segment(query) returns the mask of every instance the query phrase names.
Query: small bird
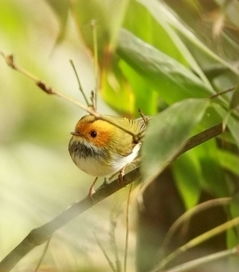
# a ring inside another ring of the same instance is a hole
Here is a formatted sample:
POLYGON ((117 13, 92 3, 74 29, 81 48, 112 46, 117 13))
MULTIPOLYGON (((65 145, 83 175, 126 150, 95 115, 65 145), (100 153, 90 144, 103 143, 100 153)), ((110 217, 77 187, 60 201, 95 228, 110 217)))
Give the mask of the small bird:
MULTIPOLYGON (((106 177, 116 173, 123 169, 137 157, 141 146, 141 142, 135 142, 133 136, 105 120, 99 119, 92 115, 85 115, 77 122, 75 129, 69 142, 69 152, 74 163, 83 171, 93 176, 98 177, 102 176, 106 177)), ((144 120, 141 118, 132 120, 127 118, 107 116, 108 119, 137 135, 143 132, 146 126, 144 120)))

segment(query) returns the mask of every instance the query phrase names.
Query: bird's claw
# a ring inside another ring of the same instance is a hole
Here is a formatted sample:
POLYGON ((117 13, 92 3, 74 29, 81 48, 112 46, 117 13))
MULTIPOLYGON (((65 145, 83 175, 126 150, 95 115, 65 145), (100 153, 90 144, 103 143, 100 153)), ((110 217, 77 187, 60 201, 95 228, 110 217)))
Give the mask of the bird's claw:
POLYGON ((95 192, 96 192, 94 187, 97 181, 98 177, 96 177, 94 181, 91 185, 89 189, 88 195, 88 199, 89 197, 93 202, 93 196, 95 192))

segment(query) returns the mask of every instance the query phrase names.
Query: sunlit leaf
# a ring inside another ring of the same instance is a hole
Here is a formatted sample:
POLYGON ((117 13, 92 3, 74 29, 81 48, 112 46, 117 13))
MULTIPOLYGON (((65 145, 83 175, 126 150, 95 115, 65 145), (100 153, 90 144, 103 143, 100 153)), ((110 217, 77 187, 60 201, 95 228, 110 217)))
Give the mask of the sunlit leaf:
POLYGON ((205 99, 188 99, 174 104, 161 113, 154 117, 151 121, 146 134, 142 151, 143 160, 142 163, 142 172, 144 181, 149 182, 153 180, 172 160, 179 152, 185 144, 195 126, 199 123, 203 116, 205 111, 209 104, 209 101, 205 99))
POLYGON ((157 87, 159 93, 166 101, 171 102, 190 97, 205 97, 209 91, 202 81, 192 72, 174 59, 139 39, 131 33, 123 29, 120 33, 120 37, 118 47, 118 52, 122 58, 144 76, 148 78, 153 85, 157 87))
POLYGON ((120 113, 124 115, 128 115, 132 116, 134 113, 134 101, 135 99, 132 87, 123 76, 121 72, 117 69, 115 69, 115 74, 110 71, 106 71, 102 74, 101 81, 101 94, 106 103, 107 103, 115 110, 120 113))
POLYGON ((211 88, 210 84, 204 74, 204 73, 193 56, 179 36, 175 29, 170 25, 160 13, 157 14, 157 18, 151 14, 150 10, 146 7, 148 6, 143 4, 136 0, 132 0, 130 4, 128 11, 125 18, 124 27, 132 32, 140 38, 146 42, 154 46, 160 50, 178 61, 187 67, 189 67, 196 72, 208 87, 210 90, 211 88), (142 24, 141 22, 145 22, 142 24))
POLYGON ((159 24, 157 20, 148 12, 147 8, 142 5, 136 0, 131 0, 126 16, 123 27, 130 31, 135 35, 144 41, 154 46, 159 49, 166 54, 177 60, 186 66, 189 66, 188 59, 184 55, 178 47, 178 44, 174 42, 171 36, 170 30, 167 29, 163 23, 159 24), (143 20, 144 24, 141 23, 143 20))
POLYGON ((148 83, 147 85, 147 80, 138 73, 130 66, 125 62, 122 59, 119 64, 123 74, 124 74, 132 88, 133 93, 134 97, 134 112, 136 116, 138 113, 138 109, 139 109, 145 114, 149 115, 153 115, 157 113, 158 109, 158 92, 153 89, 152 88, 148 83))

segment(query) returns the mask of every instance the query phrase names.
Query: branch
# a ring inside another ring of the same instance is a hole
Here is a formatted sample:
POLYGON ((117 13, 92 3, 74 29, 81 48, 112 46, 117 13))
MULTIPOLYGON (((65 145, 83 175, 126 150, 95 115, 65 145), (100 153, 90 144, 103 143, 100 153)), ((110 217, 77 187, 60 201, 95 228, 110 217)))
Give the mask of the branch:
MULTIPOLYGON (((118 191, 124 187, 140 177, 139 166, 125 175, 122 181, 120 182, 116 179, 110 183, 100 187, 91 197, 87 197, 80 201, 74 204, 53 219, 47 223, 33 230, 0 262, 0 272, 7 272, 11 270, 23 257, 35 247, 40 245, 48 240, 53 234, 56 231, 62 227, 77 216, 90 208, 107 197, 118 191)), ((223 132, 221 123, 194 136, 189 139, 186 145, 179 155, 203 143, 208 140, 213 138, 217 136, 223 132)))
MULTIPOLYGON (((47 94, 50 95, 55 95, 64 99, 78 106, 83 110, 92 115, 97 119, 99 120, 103 120, 111 124, 129 134, 133 137, 133 141, 136 143, 140 141, 141 136, 137 134, 115 122, 106 116, 102 115, 98 113, 94 110, 95 105, 93 105, 93 108, 85 105, 76 100, 53 88, 49 86, 43 81, 41 80, 36 76, 30 73, 30 72, 23 68, 17 65, 14 60, 14 56, 12 55, 6 55, 2 52, 0 50, 0 54, 3 58, 8 66, 14 70, 20 73, 34 82, 37 87, 38 87, 47 94)), ((96 95, 94 92, 94 99, 96 99, 96 95)))

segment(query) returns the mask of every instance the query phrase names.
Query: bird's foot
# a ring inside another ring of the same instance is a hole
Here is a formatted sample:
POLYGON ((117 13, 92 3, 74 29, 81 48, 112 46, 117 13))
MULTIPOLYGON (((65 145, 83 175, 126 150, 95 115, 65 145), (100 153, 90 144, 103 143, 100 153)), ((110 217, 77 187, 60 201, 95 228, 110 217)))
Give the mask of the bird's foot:
POLYGON ((91 185, 89 189, 88 196, 91 200, 93 200, 93 196, 95 192, 95 187, 94 187, 98 179, 98 178, 97 176, 91 185))

